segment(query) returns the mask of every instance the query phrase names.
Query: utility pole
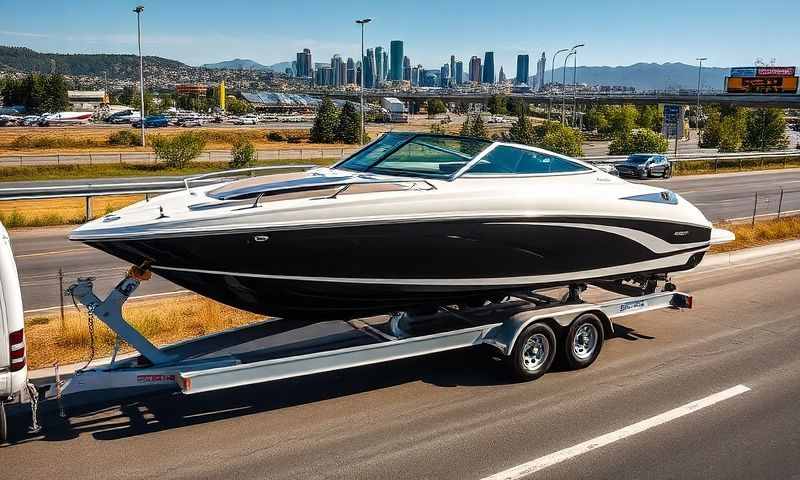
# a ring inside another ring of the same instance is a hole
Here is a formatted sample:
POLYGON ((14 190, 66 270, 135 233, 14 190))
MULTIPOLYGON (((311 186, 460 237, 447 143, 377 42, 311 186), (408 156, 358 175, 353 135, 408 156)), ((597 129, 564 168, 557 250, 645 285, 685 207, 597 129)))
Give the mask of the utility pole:
POLYGON ((701 87, 702 62, 708 59, 705 57, 699 57, 695 60, 699 60, 698 76, 697 99, 695 117, 696 115, 696 125, 698 132, 698 145, 701 139, 701 133, 702 131, 700 125, 700 111, 701 107, 700 103, 701 87))
POLYGON ((566 55, 564 62, 564 66, 562 71, 563 75, 562 86, 562 94, 561 92, 562 99, 561 124, 563 125, 565 122, 566 93, 565 87, 566 85, 566 68, 568 60, 571 56, 575 55, 575 51, 573 50, 566 55))
MULTIPOLYGON (((568 49, 562 49, 555 52, 551 59, 551 89, 553 88, 554 82, 554 80, 555 60, 558 54, 564 52, 568 51, 568 49)), ((548 108, 548 120, 550 120, 550 115, 552 108, 552 100, 550 100, 550 108, 548 108)), ((548 97, 550 96, 549 94, 548 97)))
POLYGON ((573 57, 573 111, 572 126, 574 127, 576 123, 576 117, 577 95, 576 70, 577 66, 577 48, 583 47, 585 44, 579 44, 571 48, 575 53, 573 57))
POLYGON ((145 125, 144 102, 144 92, 143 69, 143 61, 141 45, 141 27, 140 16, 144 8, 142 5, 138 5, 133 11, 137 14, 137 24, 138 46, 140 65, 140 114, 141 136, 142 147, 145 147, 145 125))
POLYGON ((364 34, 365 24, 369 23, 372 20, 369 18, 358 20, 356 20, 356 23, 361 25, 361 59, 360 82, 360 100, 361 120, 361 124, 359 140, 360 145, 364 144, 365 121, 364 102, 363 89, 364 91, 364 73, 365 69, 364 46, 364 34))

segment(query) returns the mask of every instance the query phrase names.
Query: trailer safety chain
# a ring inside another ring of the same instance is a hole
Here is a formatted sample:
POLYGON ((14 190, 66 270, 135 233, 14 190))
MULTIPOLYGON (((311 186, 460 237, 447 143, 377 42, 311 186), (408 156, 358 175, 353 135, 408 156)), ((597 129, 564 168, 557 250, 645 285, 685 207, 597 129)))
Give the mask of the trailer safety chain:
MULTIPOLYGON (((87 369, 93 360, 96 354, 95 341, 95 332, 94 323, 95 317, 94 313, 96 306, 93 304, 87 306, 87 317, 90 340, 90 353, 89 358, 84 366, 75 371, 76 375, 80 374, 86 369, 87 369)), ((69 294, 76 309, 80 312, 80 308, 77 303, 72 288, 65 289, 65 294, 69 294)))
POLYGON ((42 428, 38 421, 38 402, 39 404, 38 392, 34 384, 28 381, 26 385, 31 406, 32 422, 30 430, 29 429, 30 433, 39 433, 42 429, 42 428))

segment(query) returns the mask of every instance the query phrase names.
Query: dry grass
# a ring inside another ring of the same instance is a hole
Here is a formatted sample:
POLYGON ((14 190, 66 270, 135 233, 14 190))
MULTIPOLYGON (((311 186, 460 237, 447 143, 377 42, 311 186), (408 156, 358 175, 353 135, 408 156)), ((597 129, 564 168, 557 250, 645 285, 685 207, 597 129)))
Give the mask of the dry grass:
MULTIPOLYGON (((59 198, 57 199, 33 200, 16 200, 0 202, 0 222, 8 228, 35 227, 71 224, 85 223, 85 200, 81 198, 59 198)), ((141 200, 144 196, 138 195, 127 195, 124 196, 95 197, 91 199, 93 213, 95 218, 106 214, 141 200)))
POLYGON ((800 216, 794 216, 777 219, 758 221, 753 226, 749 223, 736 224, 728 223, 719 224, 718 227, 732 231, 736 236, 736 240, 729 243, 715 246, 711 248, 710 252, 715 253, 728 252, 766 244, 778 241, 794 239, 800 239, 800 216))
MULTIPOLYGON (((196 295, 179 296, 166 299, 128 302, 124 309, 125 318, 141 333, 156 345, 163 345, 244 325, 263 319, 263 317, 229 307, 196 295)), ((51 367, 56 361, 63 364, 82 361, 88 358, 90 345, 87 317, 85 311, 77 312, 69 306, 62 329, 59 313, 39 314, 26 318, 26 334, 28 346, 30 368, 51 367)), ((95 345, 97 359, 111 354, 115 339, 113 332, 100 321, 95 321, 95 345)), ((129 345, 123 345, 122 352, 133 351, 129 345)))
POLYGON ((711 173, 725 173, 743 171, 769 170, 785 168, 800 167, 800 153, 797 157, 777 158, 758 158, 742 159, 741 163, 738 159, 722 160, 718 161, 715 169, 715 162, 704 160, 675 162, 676 167, 674 171, 674 175, 691 175, 711 173))

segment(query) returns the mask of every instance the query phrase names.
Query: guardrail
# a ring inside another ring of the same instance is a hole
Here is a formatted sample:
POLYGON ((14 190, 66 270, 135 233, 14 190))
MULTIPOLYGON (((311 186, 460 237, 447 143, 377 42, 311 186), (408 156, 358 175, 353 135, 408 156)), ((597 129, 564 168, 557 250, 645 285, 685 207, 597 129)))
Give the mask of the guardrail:
MULTIPOLYGON (((89 153, 38 153, 34 154, 24 153, 9 155, 0 155, 0 167, 29 166, 126 164, 156 164, 159 160, 153 152, 93 152, 89 153)), ((351 147, 323 148, 309 148, 256 150, 256 161, 312 161, 326 159, 341 159, 357 151, 359 147, 351 147)), ((230 150, 206 150, 192 160, 210 162, 228 162, 232 159, 230 150)))

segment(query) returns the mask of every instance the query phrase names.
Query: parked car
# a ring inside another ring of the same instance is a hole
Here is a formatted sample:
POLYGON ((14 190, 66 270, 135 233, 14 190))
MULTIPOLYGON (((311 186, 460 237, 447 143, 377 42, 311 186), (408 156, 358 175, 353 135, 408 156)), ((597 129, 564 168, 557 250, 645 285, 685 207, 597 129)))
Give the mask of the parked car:
POLYGON ((42 117, 37 115, 30 115, 22 118, 21 122, 20 120, 20 125, 25 126, 33 126, 38 125, 41 121, 42 117))
POLYGON ((616 167, 612 164, 608 163, 596 163, 598 164, 594 164, 594 166, 603 171, 610 174, 615 176, 619 176, 619 172, 616 167))
POLYGON ((197 127, 201 126, 205 124, 205 120, 201 118, 198 117, 194 118, 185 118, 179 121, 178 125, 185 127, 197 127))
MULTIPOLYGON (((144 118, 144 124, 145 128, 153 128, 164 127, 168 126, 169 122, 168 118, 163 115, 150 115, 144 118)), ((132 123, 133 127, 140 128, 141 126, 141 121, 137 120, 132 123)))
POLYGON ((244 115, 234 120, 233 124, 240 125, 256 125, 258 122, 258 117, 254 115, 244 115))
POLYGON ((620 176, 630 176, 644 179, 655 176, 660 176, 664 178, 669 178, 672 173, 672 168, 670 163, 666 156, 657 154, 632 154, 625 161, 616 165, 616 168, 620 176))

